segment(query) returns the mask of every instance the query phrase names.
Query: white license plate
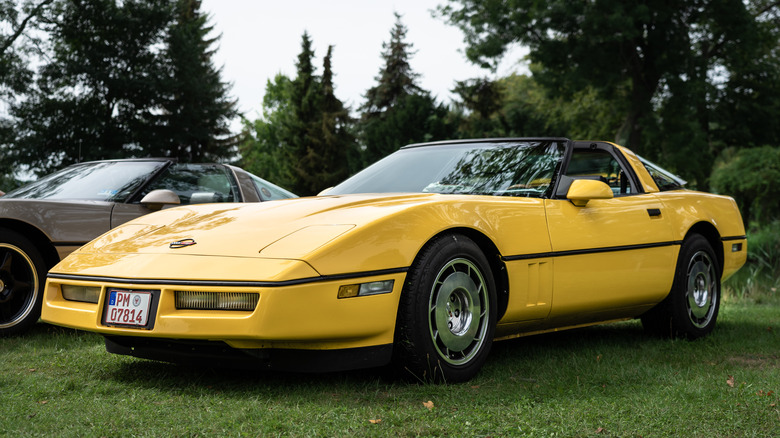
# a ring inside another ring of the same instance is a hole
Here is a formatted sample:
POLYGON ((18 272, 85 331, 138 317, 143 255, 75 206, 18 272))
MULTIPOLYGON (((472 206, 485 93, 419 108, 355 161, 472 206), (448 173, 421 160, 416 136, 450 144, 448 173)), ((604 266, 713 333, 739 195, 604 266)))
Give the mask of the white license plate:
POLYGON ((147 325, 150 308, 152 300, 152 292, 146 291, 109 290, 105 319, 105 323, 110 324, 117 324, 133 326, 145 326, 147 325))

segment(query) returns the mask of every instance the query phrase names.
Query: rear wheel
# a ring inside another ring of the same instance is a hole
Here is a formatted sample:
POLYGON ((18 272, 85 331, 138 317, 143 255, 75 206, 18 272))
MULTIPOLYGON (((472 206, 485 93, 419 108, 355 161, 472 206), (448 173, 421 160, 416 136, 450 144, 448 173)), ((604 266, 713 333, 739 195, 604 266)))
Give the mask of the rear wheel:
POLYGON ((5 336, 17 334, 29 329, 40 318, 42 298, 42 288, 46 272, 44 261, 38 250, 30 241, 14 231, 0 229, 0 335, 5 336))
POLYGON ((663 335, 693 339, 705 336, 713 330, 717 317, 721 300, 720 269, 716 256, 709 242, 702 235, 694 234, 684 241, 679 254, 672 290, 665 300, 642 317, 643 324, 647 331, 663 335))
POLYGON ((476 374, 484 363, 491 347, 496 323, 495 287, 489 263, 480 249, 471 239, 459 234, 441 236, 430 243, 422 252, 408 274, 400 303, 396 333, 395 352, 396 367, 423 381, 440 382, 458 382, 468 380, 476 374))

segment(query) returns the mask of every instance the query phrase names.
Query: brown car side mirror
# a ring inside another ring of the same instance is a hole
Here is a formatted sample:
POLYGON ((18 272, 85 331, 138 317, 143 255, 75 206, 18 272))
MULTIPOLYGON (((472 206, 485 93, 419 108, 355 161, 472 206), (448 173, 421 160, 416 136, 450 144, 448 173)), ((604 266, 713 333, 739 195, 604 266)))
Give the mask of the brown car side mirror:
POLYGON ((159 189, 157 190, 153 190, 143 197, 140 203, 151 210, 156 211, 160 210, 167 205, 177 205, 181 204, 179 196, 173 191, 166 189, 159 189))

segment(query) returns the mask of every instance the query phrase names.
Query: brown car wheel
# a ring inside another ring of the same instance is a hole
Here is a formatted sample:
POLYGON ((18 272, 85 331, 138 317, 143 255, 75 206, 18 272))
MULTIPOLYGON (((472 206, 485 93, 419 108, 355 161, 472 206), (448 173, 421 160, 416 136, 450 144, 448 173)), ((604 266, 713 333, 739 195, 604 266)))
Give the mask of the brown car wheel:
POLYGON ((42 292, 46 271, 43 259, 39 251, 28 239, 13 231, 5 229, 0 229, 0 336, 7 336, 20 333, 28 329, 38 321, 41 312, 42 292))

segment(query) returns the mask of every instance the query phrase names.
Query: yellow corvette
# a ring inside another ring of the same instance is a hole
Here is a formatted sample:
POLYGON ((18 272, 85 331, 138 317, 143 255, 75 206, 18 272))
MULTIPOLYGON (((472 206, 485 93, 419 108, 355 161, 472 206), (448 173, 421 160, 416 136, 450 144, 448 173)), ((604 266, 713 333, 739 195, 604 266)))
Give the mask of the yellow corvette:
POLYGON ((99 237, 61 261, 48 274, 42 318, 47 322, 104 334, 108 352, 166 361, 226 364, 290 370, 328 371, 390 365, 429 381, 466 381, 482 367, 494 340, 637 317, 649 331, 694 339, 713 330, 721 301, 720 283, 745 263, 747 244, 740 212, 731 198, 682 189, 685 182, 614 143, 545 138, 454 141, 406 146, 318 197, 273 201, 260 204, 213 204, 171 208, 131 221, 99 237))

